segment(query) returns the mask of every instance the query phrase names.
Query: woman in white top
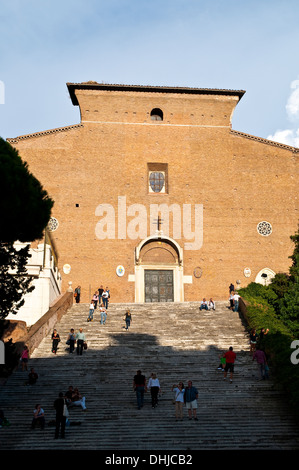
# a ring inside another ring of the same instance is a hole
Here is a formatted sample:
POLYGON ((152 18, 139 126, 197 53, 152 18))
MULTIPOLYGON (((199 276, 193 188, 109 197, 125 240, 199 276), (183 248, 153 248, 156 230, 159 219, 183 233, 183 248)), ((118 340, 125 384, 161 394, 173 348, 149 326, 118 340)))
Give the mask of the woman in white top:
POLYGON ((175 394, 175 399, 174 397, 175 403, 175 408, 176 422, 179 418, 183 421, 183 412, 184 396, 185 390, 184 385, 181 381, 178 385, 173 385, 172 390, 175 394))
POLYGON ((157 406, 158 402, 158 394, 160 391, 160 385, 159 380, 156 375, 155 373, 152 373, 150 379, 149 377, 148 385, 148 389, 150 389, 152 402, 152 408, 154 408, 157 406))

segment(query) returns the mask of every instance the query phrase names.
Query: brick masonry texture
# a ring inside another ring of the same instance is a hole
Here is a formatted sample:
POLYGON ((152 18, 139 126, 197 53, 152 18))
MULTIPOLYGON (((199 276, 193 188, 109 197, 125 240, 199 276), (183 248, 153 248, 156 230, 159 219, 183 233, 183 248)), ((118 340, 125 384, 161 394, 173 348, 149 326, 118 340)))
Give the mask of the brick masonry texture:
MULTIPOLYGON (((38 178, 55 202, 52 214, 59 222, 59 227, 52 235, 59 254, 59 266, 63 280, 63 290, 67 289, 69 281, 82 287, 82 301, 88 302, 90 295, 102 284, 110 288, 112 302, 135 302, 135 283, 128 280, 128 275, 135 273, 135 248, 141 239, 117 239, 117 218, 118 196, 126 196, 126 205, 141 204, 148 210, 148 236, 153 222, 149 219, 150 204, 191 204, 193 216, 195 204, 203 204, 203 246, 198 250, 183 250, 183 271, 185 276, 192 276, 192 283, 184 284, 184 299, 189 302, 212 296, 216 299, 227 299, 229 283, 240 280, 242 287, 253 281, 262 268, 269 268, 276 272, 288 272, 293 246, 290 237, 298 229, 298 149, 276 144, 269 141, 233 131, 230 120, 240 95, 211 92, 188 94, 178 89, 170 93, 160 88, 159 92, 146 89, 137 91, 121 88, 108 90, 95 86, 85 86, 72 92, 80 107, 81 121, 78 125, 8 140, 15 146, 33 174, 38 178), (116 239, 99 240, 94 230, 100 218, 94 214, 99 204, 111 204, 116 210, 116 239), (148 194, 148 163, 168 164, 168 192, 164 194, 148 194), (257 231, 257 223, 268 220, 272 226, 272 235, 263 238, 257 231), (150 113, 155 107, 163 110, 163 121, 151 121, 150 113), (115 272, 118 265, 125 266, 125 275, 119 278, 115 272), (71 264, 71 274, 62 273, 63 264, 71 264), (197 266, 203 271, 198 279, 192 274, 197 266), (248 266, 251 270, 251 277, 246 278, 243 271, 248 266)), ((183 237, 176 242, 183 248, 186 241, 183 237)), ((128 223, 133 217, 126 216, 128 223)))

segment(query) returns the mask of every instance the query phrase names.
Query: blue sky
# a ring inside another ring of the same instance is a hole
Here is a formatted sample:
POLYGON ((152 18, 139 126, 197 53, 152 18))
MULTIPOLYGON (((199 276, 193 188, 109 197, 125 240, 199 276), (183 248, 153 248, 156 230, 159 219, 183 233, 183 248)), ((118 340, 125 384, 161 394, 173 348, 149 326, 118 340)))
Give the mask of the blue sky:
POLYGON ((261 0, 257 1, 225 0, 1 0, 0 23, 0 137, 7 138, 73 124, 80 122, 79 109, 71 104, 65 82, 95 81, 108 83, 229 89, 247 91, 234 112, 232 124, 233 129, 299 147, 299 25, 299 0, 261 0))

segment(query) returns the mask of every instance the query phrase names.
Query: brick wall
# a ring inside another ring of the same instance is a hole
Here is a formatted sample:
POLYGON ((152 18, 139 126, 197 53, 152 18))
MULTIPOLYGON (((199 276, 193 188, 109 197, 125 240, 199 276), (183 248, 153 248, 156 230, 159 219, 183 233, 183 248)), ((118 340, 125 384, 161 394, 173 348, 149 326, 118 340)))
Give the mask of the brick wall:
MULTIPOLYGON (((134 275, 135 263, 134 251, 141 238, 118 238, 118 196, 125 196, 127 207, 137 203, 146 208, 148 234, 154 229, 150 214, 150 204, 178 204, 181 209, 184 204, 191 204, 194 225, 194 204, 203 204, 203 246, 197 250, 185 250, 183 259, 184 275, 192 276, 192 284, 184 284, 185 300, 195 300, 212 296, 216 299, 227 299, 229 283, 240 280, 242 287, 253 281, 260 270, 267 267, 276 272, 288 270, 293 247, 289 237, 298 229, 298 191, 296 183, 298 163, 297 150, 231 131, 231 116, 239 98, 233 95, 169 93, 91 90, 78 89, 74 92, 79 102, 83 125, 47 134, 29 136, 13 143, 55 202, 52 214, 59 222, 59 227, 52 235, 58 250, 60 272, 65 264, 71 264, 71 274, 63 274, 63 289, 67 288, 68 281, 72 281, 74 289, 79 283, 82 288, 82 301, 87 302, 96 289, 102 284, 111 288, 111 302, 135 301, 135 282, 128 282, 128 275, 134 275), (148 163, 168 164, 168 194, 148 194, 148 163), (96 234, 96 226, 103 218, 96 215, 96 208, 101 204, 110 204, 115 212, 115 239, 99 240, 96 234), (257 232, 257 223, 268 220, 272 226, 272 234, 265 238, 257 232), (151 121, 150 113, 153 108, 163 109, 164 121, 151 121), (118 265, 125 266, 125 275, 119 278, 115 272, 118 265), (200 278, 193 277, 195 267, 200 267, 203 272, 200 278), (251 278, 246 278, 243 272, 246 267, 251 268, 251 278)), ((183 236, 177 241, 182 248, 188 240, 183 236)), ((127 225, 134 218, 127 215, 127 225)))

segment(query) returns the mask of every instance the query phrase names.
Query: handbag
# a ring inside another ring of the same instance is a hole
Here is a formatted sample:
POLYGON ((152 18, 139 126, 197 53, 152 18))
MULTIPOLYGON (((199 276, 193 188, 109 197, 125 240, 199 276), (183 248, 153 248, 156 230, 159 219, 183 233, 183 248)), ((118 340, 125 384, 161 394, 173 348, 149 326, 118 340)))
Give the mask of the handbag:
POLYGON ((69 338, 66 342, 67 345, 70 345, 70 340, 69 338))
POLYGON ((84 341, 83 346, 84 350, 88 349, 87 348, 87 343, 85 342, 84 341))
POLYGON ((68 417, 69 415, 69 413, 66 403, 64 403, 63 411, 63 415, 64 417, 68 417))

